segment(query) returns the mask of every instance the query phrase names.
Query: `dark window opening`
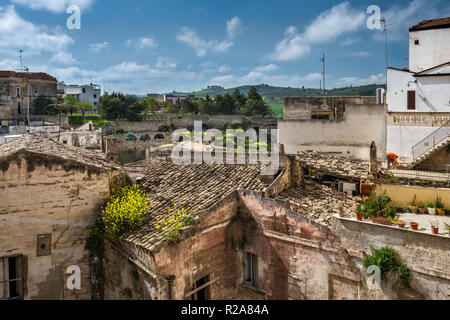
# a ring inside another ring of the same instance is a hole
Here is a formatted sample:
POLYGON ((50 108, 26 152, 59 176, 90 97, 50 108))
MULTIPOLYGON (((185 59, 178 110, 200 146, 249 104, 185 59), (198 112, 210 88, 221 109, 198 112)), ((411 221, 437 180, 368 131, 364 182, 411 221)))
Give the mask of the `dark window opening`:
POLYGON ((408 91, 407 96, 407 109, 410 110, 416 110, 416 92, 414 91, 408 91))
POLYGON ((257 282, 258 274, 258 258, 256 255, 246 252, 245 255, 245 263, 244 278, 244 282, 249 284, 255 287, 258 287, 258 280, 257 282))
POLYGON ((0 258, 0 300, 17 300, 23 298, 23 256, 15 256, 11 257, 0 258))
POLYGON ((86 89, 84 87, 82 90, 83 93, 86 93, 86 89))
POLYGON ((94 93, 93 98, 97 98, 97 95, 95 94, 94 93))
POLYGON ((210 299, 210 286, 206 284, 210 283, 210 279, 209 275, 205 277, 204 277, 194 283, 193 287, 194 292, 196 289, 202 288, 201 289, 192 294, 191 299, 194 300, 204 301, 210 299))
POLYGON ((415 40, 414 44, 415 42, 415 45, 419 45, 420 43, 420 41, 419 40, 415 40))
POLYGON ((18 114, 21 114, 22 113, 21 106, 21 102, 18 102, 18 114))
POLYGON ((314 115, 314 113, 311 117, 312 120, 329 120, 330 118, 330 116, 328 115, 314 115))

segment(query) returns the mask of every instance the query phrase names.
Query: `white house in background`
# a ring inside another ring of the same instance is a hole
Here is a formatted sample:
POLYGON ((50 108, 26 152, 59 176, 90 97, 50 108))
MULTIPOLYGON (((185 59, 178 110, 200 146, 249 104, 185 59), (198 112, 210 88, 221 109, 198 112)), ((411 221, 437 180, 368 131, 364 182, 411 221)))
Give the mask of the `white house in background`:
POLYGON ((446 170, 446 165, 450 165, 450 154, 446 147, 449 143, 450 117, 450 17, 446 18, 423 21, 411 28, 409 37, 410 45, 409 68, 400 69, 388 68, 387 73, 387 89, 386 100, 388 108, 387 123, 387 151, 398 154, 400 163, 406 163, 413 167, 425 169, 446 170), (438 157, 435 161, 431 159, 438 157))
POLYGON ((59 84, 59 88, 63 91, 63 97, 68 96, 75 96, 79 101, 84 102, 88 102, 92 104, 94 108, 94 112, 98 113, 98 104, 101 93, 100 86, 91 83, 87 85, 67 85, 63 84, 59 84))

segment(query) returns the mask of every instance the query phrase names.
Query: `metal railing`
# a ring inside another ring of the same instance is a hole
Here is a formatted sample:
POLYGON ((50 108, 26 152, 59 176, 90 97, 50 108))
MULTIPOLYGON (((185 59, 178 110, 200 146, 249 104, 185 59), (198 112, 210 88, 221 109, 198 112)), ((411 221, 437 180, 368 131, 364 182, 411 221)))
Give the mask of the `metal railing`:
POLYGON ((412 148, 413 159, 414 161, 424 154, 428 151, 433 149, 440 143, 449 137, 450 137, 450 121, 449 121, 424 139, 414 146, 412 148))

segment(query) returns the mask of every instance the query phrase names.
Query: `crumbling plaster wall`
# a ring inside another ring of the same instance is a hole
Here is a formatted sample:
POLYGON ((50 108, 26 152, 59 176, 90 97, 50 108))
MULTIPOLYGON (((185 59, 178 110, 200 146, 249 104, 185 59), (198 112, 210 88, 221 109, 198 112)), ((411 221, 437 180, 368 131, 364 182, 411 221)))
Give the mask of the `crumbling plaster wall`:
MULTIPOLYGON (((360 288, 361 284, 361 276, 354 257, 341 249, 339 239, 329 229, 307 219, 287 209, 286 202, 262 198, 260 194, 248 191, 239 191, 240 209, 243 213, 251 216, 258 224, 259 230, 249 242, 244 250, 256 254, 258 258, 259 287, 265 294, 262 299, 328 299, 351 295, 353 299, 361 298, 360 288), (333 292, 329 292, 330 282, 337 278, 339 286, 334 286, 333 292), (341 284, 351 283, 350 287, 341 284)), ((246 291, 243 295, 244 298, 257 298, 246 291)))
POLYGON ((26 152, 19 152, 7 164, 1 163, 0 177, 0 256, 9 256, 17 254, 24 254, 27 265, 25 299, 91 299, 91 289, 87 253, 84 249, 88 228, 94 223, 103 202, 108 196, 110 183, 113 173, 101 170, 87 170, 86 166, 65 164, 57 161, 52 157, 31 155, 26 152), (67 290, 66 281, 69 276, 65 272, 70 265, 78 265, 81 270, 81 290, 67 290), (51 234, 51 256, 37 257, 37 236, 41 234, 51 234))
POLYGON ((387 226, 374 224, 370 222, 360 222, 346 218, 336 218, 333 231, 343 239, 347 250, 351 251, 356 250, 370 254, 370 246, 372 245, 376 248, 387 246, 394 248, 400 260, 407 264, 412 269, 411 289, 400 287, 396 290, 383 284, 381 290, 371 290, 370 297, 374 299, 417 299, 450 300, 450 257, 449 253, 450 237, 440 236, 387 226))

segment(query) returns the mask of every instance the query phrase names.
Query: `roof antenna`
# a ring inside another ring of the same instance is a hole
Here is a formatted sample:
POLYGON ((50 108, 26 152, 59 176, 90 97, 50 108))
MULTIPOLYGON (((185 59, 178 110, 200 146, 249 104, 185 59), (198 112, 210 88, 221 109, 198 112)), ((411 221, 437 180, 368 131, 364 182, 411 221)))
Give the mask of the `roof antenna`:
POLYGON ((321 61, 323 65, 323 69, 322 73, 323 77, 323 92, 324 96, 326 94, 325 77, 325 64, 326 60, 325 58, 325 54, 323 51, 323 57, 319 60, 321 61))
POLYGON ((21 48, 19 51, 20 66, 20 71, 23 71, 22 55, 23 50, 21 48))

